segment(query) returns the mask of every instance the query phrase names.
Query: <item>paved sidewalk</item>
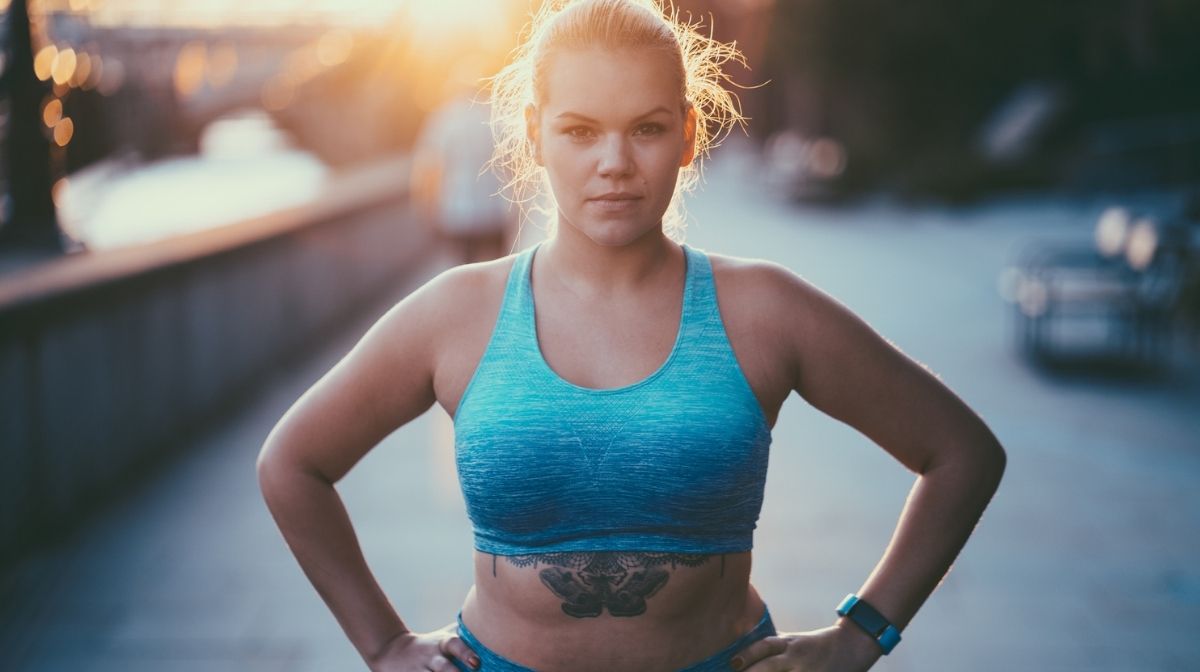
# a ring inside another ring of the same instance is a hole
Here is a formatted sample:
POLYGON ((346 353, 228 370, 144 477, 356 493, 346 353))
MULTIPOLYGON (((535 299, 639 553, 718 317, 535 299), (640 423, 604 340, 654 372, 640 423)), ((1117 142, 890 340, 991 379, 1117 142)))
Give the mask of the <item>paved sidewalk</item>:
MULTIPOLYGON (((1045 672, 1200 670, 1200 639, 1192 632, 1200 617, 1200 489, 1195 486, 1200 470, 1200 367, 1187 359, 1170 382, 1139 385, 1053 379, 1031 370, 1015 354, 995 279, 1017 244, 1037 235, 1086 240, 1103 200, 1017 199, 964 209, 900 209, 880 200, 840 211, 779 205, 753 187, 749 168, 732 153, 706 173, 708 186, 689 207, 696 220, 687 240, 702 249, 779 260, 838 298, 898 346, 936 373, 986 420, 1009 451, 1009 467, 1000 491, 953 569, 904 634, 904 642, 873 669, 898 672, 1035 670, 1045 672)), ((265 435, 290 404, 345 353, 383 311, 412 287, 399 287, 395 296, 308 360, 276 374, 257 401, 213 430, 158 479, 118 502, 85 532, 28 562, 7 579, 0 597, 0 669, 44 671, 233 670, 352 670, 365 668, 283 544, 257 489, 253 463, 265 435)), ((756 539, 754 581, 783 631, 819 628, 834 621, 833 605, 865 580, 885 548, 914 477, 861 434, 817 412, 793 395, 775 428, 767 495, 756 539)), ((431 630, 451 622, 471 584, 471 534, 456 481, 450 420, 437 408, 389 436, 338 485, 372 568, 399 612, 414 629, 431 630)), ((447 263, 435 259, 414 283, 447 263)))

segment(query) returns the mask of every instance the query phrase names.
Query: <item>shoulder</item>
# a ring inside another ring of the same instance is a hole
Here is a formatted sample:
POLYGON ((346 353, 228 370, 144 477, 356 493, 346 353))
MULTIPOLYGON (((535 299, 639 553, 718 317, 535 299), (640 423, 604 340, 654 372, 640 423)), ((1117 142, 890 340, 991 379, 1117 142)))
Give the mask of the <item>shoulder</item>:
POLYGON ((757 315, 762 319, 777 323, 795 322, 801 327, 810 311, 820 310, 821 304, 834 300, 829 295, 798 273, 779 263, 765 259, 749 258, 706 252, 712 264, 713 274, 721 300, 722 312, 728 304, 730 309, 757 315))
POLYGON ((744 368, 759 368, 782 378, 779 383, 793 390, 796 373, 802 366, 803 352, 799 331, 807 321, 800 316, 808 311, 806 295, 811 286, 787 267, 772 261, 713 253, 706 253, 711 263, 721 317, 726 331, 736 351, 743 353, 744 368))
POLYGON ((785 266, 776 262, 759 258, 741 257, 711 252, 705 252, 711 263, 716 281, 725 283, 732 291, 756 291, 772 293, 795 291, 800 290, 808 284, 801 276, 785 266))
POLYGON ((482 313, 487 313, 489 308, 498 308, 503 298, 508 276, 517 256, 513 254, 493 260, 460 265, 442 271, 409 295, 400 304, 411 303, 410 318, 419 319, 422 326, 441 334, 467 326, 482 313))
POLYGON ((513 254, 493 260, 458 265, 440 272, 416 291, 426 296, 430 301, 439 302, 454 301, 461 302, 476 299, 481 292, 485 294, 497 290, 502 293, 509 273, 518 255, 513 254))
POLYGON ((803 386, 802 372, 811 370, 811 361, 830 354, 832 345, 845 342, 863 331, 865 324, 837 299, 797 272, 779 263, 767 260, 708 253, 719 297, 721 312, 727 327, 755 334, 756 341, 772 349, 776 356, 785 359, 792 376, 792 387, 800 391, 803 386))
POLYGON ((409 337, 421 340, 429 372, 440 390, 447 381, 457 380, 461 373, 460 369, 471 353, 482 353, 498 318, 509 276, 518 255, 512 254, 498 259, 456 266, 439 273, 402 301, 412 303, 411 309, 395 320, 395 330, 409 329, 409 337))

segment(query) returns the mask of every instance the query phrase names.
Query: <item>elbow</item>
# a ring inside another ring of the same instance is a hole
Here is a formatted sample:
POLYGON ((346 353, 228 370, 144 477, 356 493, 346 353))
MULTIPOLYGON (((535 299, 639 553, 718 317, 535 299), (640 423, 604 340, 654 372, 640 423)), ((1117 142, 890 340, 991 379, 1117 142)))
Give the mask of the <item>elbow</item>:
POLYGON ((272 461, 268 459, 267 455, 265 451, 260 451, 255 464, 255 470, 256 476, 260 489, 265 489, 266 482, 270 476, 270 471, 272 467, 272 461))
POLYGON ((976 460, 981 465, 981 469, 990 475, 998 482, 1002 477, 1007 465, 1007 452, 996 437, 989 431, 984 439, 978 443, 977 455, 976 460))
POLYGON ((978 425, 972 433, 973 438, 968 443, 972 450, 964 451, 966 456, 973 462, 976 469, 998 483, 1002 477, 1007 465, 1007 453, 998 439, 982 420, 979 420, 978 425))
POLYGON ((961 443, 959 448, 942 454, 939 459, 933 460, 922 474, 945 472, 956 473, 957 477, 971 480, 982 486, 989 486, 993 491, 998 487, 1007 466, 1007 452, 995 437, 990 435, 984 439, 961 443))
POLYGON ((271 484, 278 479, 279 467, 273 455, 269 449, 269 444, 264 444, 257 457, 255 464, 255 468, 256 478, 260 491, 264 498, 268 498, 271 488, 271 484))
POLYGON ((1007 453, 999 443, 995 442, 986 452, 984 457, 980 460, 982 465, 983 481, 988 491, 993 494, 997 491, 1007 466, 1007 453))
POLYGON ((1007 465, 1007 453, 1001 444, 994 439, 977 445, 977 449, 969 452, 970 462, 967 468, 972 473, 977 484, 984 491, 994 494, 999 487, 1007 465))
POLYGON ((277 442, 276 440, 281 426, 277 424, 270 432, 260 448, 255 463, 255 471, 261 485, 275 461, 276 454, 279 452, 276 446, 277 442))
POLYGON ((1007 462, 1007 451, 996 441, 994 449, 993 461, 992 463, 998 479, 1002 476, 1006 468, 1007 462))
POLYGON ((290 489, 297 478, 314 479, 331 486, 336 482, 329 478, 306 457, 307 452, 297 431, 289 431, 281 422, 271 432, 265 440, 255 461, 255 470, 260 489, 265 497, 269 497, 272 491, 281 489, 285 490, 290 489))
POLYGON ((265 440, 259 451, 255 463, 255 470, 260 489, 265 497, 272 483, 280 481, 285 474, 293 470, 294 465, 288 460, 284 448, 287 442, 283 440, 282 423, 276 425, 265 440))
POLYGON ((276 503, 289 500, 297 492, 297 488, 302 487, 304 472, 295 464, 287 459, 278 451, 272 451, 265 448, 259 453, 255 467, 257 484, 262 498, 271 509, 276 503))

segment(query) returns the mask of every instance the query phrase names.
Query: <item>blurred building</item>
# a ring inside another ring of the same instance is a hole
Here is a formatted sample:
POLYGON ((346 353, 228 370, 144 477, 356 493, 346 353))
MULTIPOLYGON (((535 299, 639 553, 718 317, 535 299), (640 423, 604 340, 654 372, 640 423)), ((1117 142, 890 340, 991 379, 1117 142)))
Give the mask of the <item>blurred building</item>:
POLYGON ((1200 23, 1200 4, 1148 0, 1117 0, 1105 3, 1045 3, 1028 0, 963 3, 929 0, 890 5, 858 0, 780 4, 776 6, 763 65, 767 78, 765 115, 754 124, 763 139, 786 130, 808 140, 828 137, 845 150, 846 164, 836 181, 839 192, 885 187, 904 193, 966 197, 996 187, 1065 185, 1082 189, 1115 188, 1187 183, 1200 177, 1198 123, 1200 119, 1200 90, 1187 83, 1200 81, 1200 49, 1191 34, 1200 23))
POLYGON ((79 202, 75 182, 96 184, 96 174, 115 176, 182 157, 200 156, 202 139, 215 122, 264 114, 270 121, 256 126, 285 135, 289 144, 335 170, 388 159, 409 151, 425 116, 441 102, 447 55, 465 50, 481 58, 499 60, 515 40, 518 2, 477 7, 472 3, 407 4, 400 6, 327 2, 242 3, 159 3, 140 1, 0 0, 0 43, 5 47, 0 69, 0 150, 5 158, 0 169, 0 247, 33 245, 60 251, 86 248, 75 231, 61 230, 55 216, 65 202, 79 202))

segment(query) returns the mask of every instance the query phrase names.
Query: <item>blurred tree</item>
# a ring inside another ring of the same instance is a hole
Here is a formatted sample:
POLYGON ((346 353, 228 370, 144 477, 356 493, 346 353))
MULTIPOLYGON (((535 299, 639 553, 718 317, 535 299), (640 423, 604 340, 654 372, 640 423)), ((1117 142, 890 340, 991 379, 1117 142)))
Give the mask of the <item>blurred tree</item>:
POLYGON ((1018 0, 967 2, 944 0, 910 0, 901 4, 879 0, 798 0, 777 4, 766 53, 768 74, 779 87, 770 94, 781 112, 759 126, 759 130, 795 129, 806 135, 831 135, 846 145, 850 158, 846 180, 850 185, 871 185, 899 176, 910 180, 925 167, 948 176, 971 158, 969 149, 983 119, 1025 82, 1048 81, 1064 89, 1068 102, 1066 129, 1075 129, 1102 119, 1200 111, 1200 42, 1193 38, 1200 21, 1200 3, 1190 0, 1018 0))
POLYGON ((57 224, 55 208, 51 196, 51 170, 48 139, 43 132, 40 108, 48 89, 34 74, 31 29, 26 0, 12 0, 7 17, 8 45, 7 66, 0 75, 0 81, 10 101, 10 114, 5 145, 8 154, 2 158, 7 164, 11 200, 11 220, 0 229, 0 248, 14 248, 65 251, 57 224))

